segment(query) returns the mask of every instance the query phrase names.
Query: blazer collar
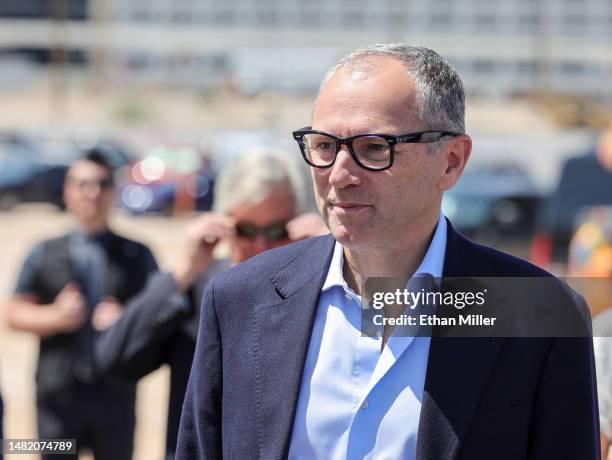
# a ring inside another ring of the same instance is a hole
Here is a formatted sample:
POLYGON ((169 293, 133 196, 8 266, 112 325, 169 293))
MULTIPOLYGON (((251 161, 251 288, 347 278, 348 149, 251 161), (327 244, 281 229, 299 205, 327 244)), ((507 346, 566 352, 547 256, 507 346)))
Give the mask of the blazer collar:
POLYGON ((476 277, 491 276, 494 272, 491 266, 481 250, 479 250, 476 244, 455 230, 451 223, 447 220, 447 239, 444 268, 443 273, 443 277, 476 277))
POLYGON ((330 234, 310 240, 310 245, 298 252, 296 256, 278 270, 275 274, 271 276, 271 280, 280 296, 285 299, 289 297, 316 278, 326 274, 330 264, 335 242, 334 238, 330 234))
MULTIPOLYGON (((435 330, 430 345, 428 365, 422 404, 417 442, 417 459, 452 459, 458 456, 462 440, 466 434, 477 407, 488 376, 495 363, 504 342, 504 338, 449 338, 435 336, 435 330)), ((465 277, 490 276, 494 273, 483 252, 478 246, 460 234, 448 223, 448 233, 444 271, 444 277, 465 277)))
MULTIPOLYGON (((303 372, 320 293, 331 261, 335 240, 329 236, 314 239, 270 278, 280 298, 277 303, 256 305, 255 309, 256 403, 260 456, 270 458, 287 458, 303 372)), ((456 457, 478 403, 488 375, 493 367, 504 339, 484 339, 432 337, 420 419, 417 447, 417 459, 451 459, 456 457)), ((448 221, 444 271, 444 277, 485 276, 494 273, 482 251, 473 243, 454 230, 448 221)))
POLYGON ((255 341, 254 345, 255 361, 255 384, 256 412, 259 441, 259 458, 287 458, 304 367, 306 359, 321 289, 331 260, 335 240, 330 236, 309 240, 294 257, 270 278, 280 298, 277 303, 255 305, 255 341))

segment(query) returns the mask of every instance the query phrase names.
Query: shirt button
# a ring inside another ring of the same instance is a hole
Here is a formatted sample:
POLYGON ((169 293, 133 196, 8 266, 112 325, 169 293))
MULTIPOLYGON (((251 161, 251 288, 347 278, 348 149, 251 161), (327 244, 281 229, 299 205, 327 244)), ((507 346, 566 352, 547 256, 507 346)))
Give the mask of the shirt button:
POLYGON ((361 409, 367 409, 369 404, 367 400, 365 400, 361 405, 361 409))

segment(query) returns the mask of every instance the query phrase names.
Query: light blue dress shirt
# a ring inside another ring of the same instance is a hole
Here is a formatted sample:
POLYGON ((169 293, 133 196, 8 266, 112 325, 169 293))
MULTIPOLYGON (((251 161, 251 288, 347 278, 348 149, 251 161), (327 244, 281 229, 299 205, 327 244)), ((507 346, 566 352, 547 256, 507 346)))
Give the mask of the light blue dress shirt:
MULTIPOLYGON (((360 298, 346 283, 343 277, 343 247, 337 242, 319 302, 301 385, 289 454, 290 460, 333 459, 415 459, 417 436, 431 338, 391 335, 381 354, 381 338, 362 336, 360 298)), ((447 235, 447 223, 441 214, 430 246, 415 275, 442 276, 447 235)))

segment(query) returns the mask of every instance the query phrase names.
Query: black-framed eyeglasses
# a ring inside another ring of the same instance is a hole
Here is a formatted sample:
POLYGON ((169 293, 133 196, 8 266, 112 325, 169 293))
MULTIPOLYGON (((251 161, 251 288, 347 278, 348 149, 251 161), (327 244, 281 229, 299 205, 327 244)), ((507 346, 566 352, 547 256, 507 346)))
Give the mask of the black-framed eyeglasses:
POLYGON ((265 240, 269 243, 280 241, 288 238, 288 232, 286 226, 286 222, 278 222, 262 228, 248 222, 238 222, 235 227, 236 233, 240 236, 252 240, 256 238, 258 234, 263 234, 265 240))
POLYGON ((293 137, 297 141, 304 159, 309 165, 319 168, 328 168, 332 167, 342 146, 346 145, 350 154, 357 164, 366 170, 377 171, 386 170, 392 166, 394 159, 394 149, 397 144, 404 143, 433 143, 446 136, 456 137, 460 134, 449 131, 425 131, 394 136, 389 134, 375 133, 362 134, 345 138, 341 138, 325 132, 314 130, 310 127, 306 127, 293 132, 293 137))

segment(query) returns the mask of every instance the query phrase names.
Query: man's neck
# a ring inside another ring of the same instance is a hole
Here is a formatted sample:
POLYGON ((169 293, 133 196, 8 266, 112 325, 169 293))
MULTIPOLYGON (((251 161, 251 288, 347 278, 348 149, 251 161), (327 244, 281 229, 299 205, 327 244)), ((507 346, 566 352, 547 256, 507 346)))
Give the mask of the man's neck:
POLYGON ((367 279, 373 277, 386 277, 399 278, 407 280, 414 275, 425 256, 430 245, 437 223, 437 219, 433 222, 408 233, 412 237, 394 245, 387 244, 384 248, 370 248, 363 250, 352 250, 348 248, 344 248, 344 256, 343 275, 348 285, 356 292, 361 293, 361 288, 367 279))
POLYGON ((98 222, 77 222, 77 225, 80 231, 87 235, 94 236, 102 233, 108 230, 108 223, 105 221, 100 221, 98 222))

